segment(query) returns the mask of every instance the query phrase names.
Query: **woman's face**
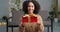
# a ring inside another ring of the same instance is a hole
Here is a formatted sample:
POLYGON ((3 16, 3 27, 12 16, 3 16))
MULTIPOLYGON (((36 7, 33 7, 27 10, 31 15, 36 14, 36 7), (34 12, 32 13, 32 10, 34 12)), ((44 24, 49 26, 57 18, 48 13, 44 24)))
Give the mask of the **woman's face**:
POLYGON ((29 14, 33 14, 34 8, 35 8, 33 3, 31 2, 29 2, 28 7, 28 12, 29 14))

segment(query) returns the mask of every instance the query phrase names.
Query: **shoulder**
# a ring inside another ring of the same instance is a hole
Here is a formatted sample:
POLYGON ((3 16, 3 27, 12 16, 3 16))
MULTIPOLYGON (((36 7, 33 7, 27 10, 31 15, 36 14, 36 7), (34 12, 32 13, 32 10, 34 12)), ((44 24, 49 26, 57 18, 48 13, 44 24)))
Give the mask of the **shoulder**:
POLYGON ((41 15, 37 15, 38 23, 43 23, 43 19, 42 19, 41 15))
POLYGON ((38 19, 39 18, 42 18, 41 15, 37 14, 38 19))
POLYGON ((43 20, 41 16, 42 15, 37 15, 37 19, 40 21, 42 21, 43 20))

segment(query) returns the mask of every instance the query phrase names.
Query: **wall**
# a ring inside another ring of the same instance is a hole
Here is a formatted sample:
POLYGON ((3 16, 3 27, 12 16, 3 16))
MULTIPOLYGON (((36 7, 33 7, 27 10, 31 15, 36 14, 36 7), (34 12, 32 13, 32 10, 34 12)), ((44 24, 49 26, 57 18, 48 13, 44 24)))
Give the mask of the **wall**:
POLYGON ((41 7, 41 10, 46 11, 50 11, 51 5, 52 0, 36 0, 40 3, 41 7))
MULTIPOLYGON (((4 15, 8 16, 8 12, 9 14, 8 9, 8 1, 10 0, 0 0, 0 18, 2 18, 2 16, 6 16, 4 15)), ((48 11, 50 11, 51 6, 50 8, 51 3, 51 0, 36 0, 40 3, 41 7, 41 10, 48 11)), ((26 0, 21 0, 22 2, 26 0)))
POLYGON ((0 18, 2 18, 2 16, 8 16, 8 0, 0 0, 0 18))

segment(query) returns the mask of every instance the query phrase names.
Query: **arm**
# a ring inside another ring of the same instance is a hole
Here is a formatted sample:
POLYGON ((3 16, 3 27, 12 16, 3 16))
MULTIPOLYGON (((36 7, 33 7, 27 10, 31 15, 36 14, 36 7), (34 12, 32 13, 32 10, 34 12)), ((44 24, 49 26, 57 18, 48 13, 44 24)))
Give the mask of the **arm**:
POLYGON ((22 32, 21 29, 22 31, 21 26, 21 18, 20 16, 19 27, 19 32, 22 32))
POLYGON ((22 23, 22 17, 20 17, 19 28, 19 32, 23 32, 24 28, 23 24, 22 23))
POLYGON ((37 18, 38 18, 38 24, 40 24, 40 29, 38 30, 43 32, 44 31, 44 27, 43 23, 42 18, 39 14, 37 18))

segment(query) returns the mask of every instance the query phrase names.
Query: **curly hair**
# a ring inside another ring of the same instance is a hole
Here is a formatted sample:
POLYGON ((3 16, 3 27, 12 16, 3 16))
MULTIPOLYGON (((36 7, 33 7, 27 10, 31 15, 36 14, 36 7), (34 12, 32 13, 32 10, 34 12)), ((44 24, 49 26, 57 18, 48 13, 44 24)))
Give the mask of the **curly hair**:
POLYGON ((23 4, 23 8, 22 8, 25 14, 28 14, 28 9, 27 9, 29 2, 32 2, 33 3, 35 8, 33 12, 35 14, 37 14, 40 9, 40 6, 38 2, 36 1, 24 1, 23 4))

